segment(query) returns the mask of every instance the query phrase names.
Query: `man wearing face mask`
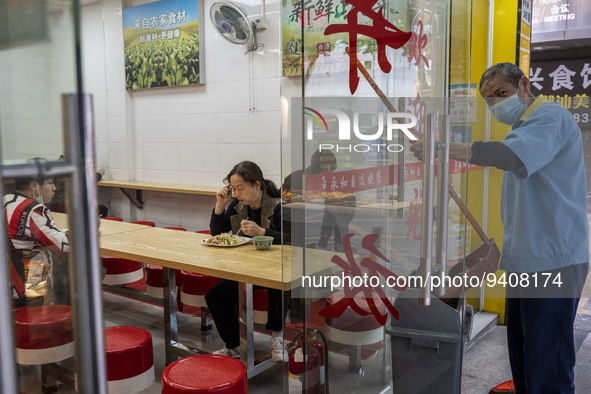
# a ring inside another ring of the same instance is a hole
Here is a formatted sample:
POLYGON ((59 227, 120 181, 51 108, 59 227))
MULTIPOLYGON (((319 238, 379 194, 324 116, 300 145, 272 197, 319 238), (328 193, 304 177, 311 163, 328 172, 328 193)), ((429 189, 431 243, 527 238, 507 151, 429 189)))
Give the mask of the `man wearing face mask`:
MULTIPOLYGON (((30 278, 25 278, 24 267, 34 260, 37 265, 52 267, 52 252, 61 254, 69 252, 69 243, 67 234, 59 230, 56 226, 49 210, 44 204, 49 202, 53 198, 56 189, 53 178, 39 179, 20 179, 16 181, 16 192, 4 196, 3 201, 8 233, 12 244, 12 263, 23 284, 28 281, 31 286, 30 278)), ((25 295, 13 282, 13 298, 15 305, 23 305, 27 303, 27 298, 33 298, 37 295, 34 288, 28 287, 25 295)), ((51 279, 43 295, 46 303, 52 301, 51 279)), ((56 278, 57 283, 64 278, 56 278)))
MULTIPOLYGON (((450 158, 484 166, 491 166, 504 170, 502 190, 501 213, 504 229, 503 249, 500 268, 507 271, 507 277, 521 278, 518 286, 507 286, 506 322, 510 363, 517 393, 574 393, 574 376, 575 354, 573 328, 577 307, 588 269, 588 229, 586 205, 586 184, 581 131, 570 113, 558 104, 548 102, 544 97, 535 97, 530 90, 530 81, 516 65, 509 63, 502 63, 491 67, 481 76, 480 91, 494 117, 500 122, 512 126, 512 130, 501 142, 450 143, 450 158)), ((422 143, 415 143, 410 148, 416 157, 422 158, 422 143)))

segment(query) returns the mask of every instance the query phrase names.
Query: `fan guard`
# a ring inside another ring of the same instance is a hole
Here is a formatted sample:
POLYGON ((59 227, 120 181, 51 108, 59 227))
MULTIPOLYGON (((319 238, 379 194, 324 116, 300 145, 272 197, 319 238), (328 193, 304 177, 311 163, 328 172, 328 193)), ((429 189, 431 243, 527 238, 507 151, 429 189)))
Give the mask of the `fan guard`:
POLYGON ((249 52, 257 50, 263 44, 257 44, 256 35, 256 23, 249 20, 246 13, 239 7, 231 3, 222 1, 214 3, 210 9, 210 16, 216 30, 226 40, 234 44, 242 44, 246 46, 249 52))

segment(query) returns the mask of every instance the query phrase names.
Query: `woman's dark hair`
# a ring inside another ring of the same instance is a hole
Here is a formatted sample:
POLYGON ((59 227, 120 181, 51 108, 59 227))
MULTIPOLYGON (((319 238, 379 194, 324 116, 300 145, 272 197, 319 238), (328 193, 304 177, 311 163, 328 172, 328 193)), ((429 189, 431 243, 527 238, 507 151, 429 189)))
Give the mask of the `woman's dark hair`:
POLYGON ((316 174, 329 172, 333 172, 337 166, 336 159, 335 155, 329 151, 323 151, 316 150, 313 154, 311 158, 310 166, 306 170, 306 174, 316 174))
POLYGON ((262 171, 256 163, 249 161, 242 161, 233 167, 233 168, 224 180, 226 183, 230 183, 230 179, 232 175, 237 175, 243 178, 248 184, 254 185, 258 181, 265 189, 268 195, 274 198, 278 198, 281 197, 281 192, 272 181, 264 178, 262 171))

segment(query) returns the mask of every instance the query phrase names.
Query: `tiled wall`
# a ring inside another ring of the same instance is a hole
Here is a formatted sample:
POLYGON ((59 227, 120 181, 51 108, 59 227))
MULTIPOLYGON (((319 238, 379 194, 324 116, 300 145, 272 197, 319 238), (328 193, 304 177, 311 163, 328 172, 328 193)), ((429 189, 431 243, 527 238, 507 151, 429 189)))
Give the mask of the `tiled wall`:
MULTIPOLYGON (((280 184, 280 68, 278 3, 267 3, 266 30, 259 33, 258 41, 265 44, 265 49, 245 55, 245 47, 227 42, 217 34, 209 20, 209 9, 214 0, 204 0, 204 45, 201 49, 205 67, 205 85, 126 91, 124 83, 122 14, 121 0, 107 0, 83 7, 83 49, 85 90, 93 94, 95 102, 96 145, 97 165, 105 167, 107 179, 132 180, 218 186, 235 163, 248 159, 258 163, 267 177, 280 184)), ((209 216, 214 203, 213 197, 147 192, 143 195, 147 203, 142 211, 133 207, 119 190, 101 188, 99 201, 109 206, 112 215, 121 216, 128 220, 153 220, 160 226, 183 226, 191 230, 208 228, 209 216)), ((261 11, 257 1, 256 7, 243 4, 250 16, 261 11)))
POLYGON ((63 144, 62 108, 61 94, 75 92, 75 80, 74 45, 67 45, 74 42, 70 10, 63 10, 51 14, 48 19, 48 29, 43 40, 33 43, 19 43, 7 50, 0 50, 0 121, 2 160, 10 162, 20 162, 36 157, 42 157, 51 160, 57 160, 60 155, 64 153, 63 144))

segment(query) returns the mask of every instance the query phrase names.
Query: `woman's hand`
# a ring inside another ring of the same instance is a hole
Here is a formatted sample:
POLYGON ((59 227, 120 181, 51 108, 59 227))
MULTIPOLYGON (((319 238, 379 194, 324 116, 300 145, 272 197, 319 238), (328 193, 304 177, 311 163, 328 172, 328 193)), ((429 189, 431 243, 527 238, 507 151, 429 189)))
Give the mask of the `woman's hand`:
POLYGON ((216 204, 214 210, 215 214, 219 215, 223 213, 226 205, 229 200, 230 189, 230 185, 226 185, 216 192, 216 204))
POLYGON ((242 220, 241 223, 242 233, 245 235, 252 237, 257 236, 261 236, 265 235, 266 230, 258 225, 253 221, 249 220, 242 220))

